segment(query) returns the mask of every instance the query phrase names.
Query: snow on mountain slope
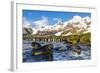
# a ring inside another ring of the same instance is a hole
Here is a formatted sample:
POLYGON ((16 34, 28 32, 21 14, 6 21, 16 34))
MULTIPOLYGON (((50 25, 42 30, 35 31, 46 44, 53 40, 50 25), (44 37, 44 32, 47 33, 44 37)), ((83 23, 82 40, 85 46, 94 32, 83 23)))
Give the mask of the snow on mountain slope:
MULTIPOLYGON (((79 32, 83 33, 81 32, 85 33, 90 32, 90 30, 91 18, 87 16, 85 17, 81 17, 77 15, 73 16, 73 18, 69 20, 63 22, 60 20, 61 21, 57 21, 57 23, 53 25, 50 25, 48 19, 49 18, 44 17, 43 16, 41 20, 38 20, 31 23, 33 24, 31 24, 27 22, 25 23, 24 21, 23 28, 32 29, 33 31, 32 35, 33 34, 37 34, 38 31, 41 31, 45 33, 48 32, 53 32, 53 34, 51 35, 59 36, 63 34, 64 37, 65 36, 72 35, 74 33, 81 33, 79 32), (34 27, 30 26, 33 25, 34 25, 34 27), (64 32, 65 34, 62 33, 64 32)), ((25 29, 24 32, 25 33, 26 33, 25 29)))
POLYGON ((23 34, 31 34, 33 32, 33 28, 32 28, 31 24, 27 23, 25 24, 23 24, 23 34))
POLYGON ((69 32, 66 34, 61 35, 63 36, 67 36, 72 35, 72 34, 73 33, 69 32))
POLYGON ((64 32, 62 31, 61 32, 57 32, 57 33, 53 35, 58 36, 59 36, 64 32))

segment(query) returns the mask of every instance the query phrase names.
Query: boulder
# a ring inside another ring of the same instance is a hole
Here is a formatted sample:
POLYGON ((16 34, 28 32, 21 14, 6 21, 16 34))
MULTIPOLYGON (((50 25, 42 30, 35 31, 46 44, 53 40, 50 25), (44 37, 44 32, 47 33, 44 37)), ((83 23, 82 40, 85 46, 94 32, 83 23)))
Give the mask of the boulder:
POLYGON ((60 50, 58 51, 64 52, 62 51, 66 51, 66 49, 64 47, 62 47, 58 49, 60 50))
POLYGON ((33 50, 35 49, 37 49, 41 48, 41 45, 40 44, 36 42, 32 42, 32 45, 31 43, 33 50))
POLYGON ((79 55, 81 54, 81 48, 78 44, 74 45, 72 44, 67 44, 66 48, 67 46, 67 50, 72 50, 70 51, 75 52, 79 55))
POLYGON ((72 48, 72 44, 68 44, 66 45, 67 49, 67 50, 71 50, 72 48))
POLYGON ((53 58, 52 54, 53 44, 49 44, 42 46, 38 43, 36 42, 32 42, 32 48, 33 46, 32 55, 43 55, 48 56, 48 61, 52 60, 53 58))
POLYGON ((72 51, 77 53, 79 56, 81 54, 81 50, 80 46, 76 45, 72 47, 72 51))

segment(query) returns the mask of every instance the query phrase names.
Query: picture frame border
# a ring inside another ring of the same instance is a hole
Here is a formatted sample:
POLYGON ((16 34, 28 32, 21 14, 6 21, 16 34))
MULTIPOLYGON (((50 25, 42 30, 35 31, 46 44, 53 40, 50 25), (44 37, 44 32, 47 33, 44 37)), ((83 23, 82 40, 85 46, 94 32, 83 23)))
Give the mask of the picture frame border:
MULTIPOLYGON (((96 8, 94 7, 89 7, 81 6, 83 7, 79 6, 81 7, 75 6, 71 6, 57 5, 53 5, 39 4, 35 4, 34 2, 32 3, 25 3, 15 2, 11 2, 11 32, 12 30, 11 35, 11 70, 14 71, 21 71, 22 69, 22 71, 26 69, 27 68, 23 69, 24 68, 19 69, 20 64, 18 64, 18 49, 17 51, 18 47, 17 45, 19 44, 15 41, 18 41, 17 37, 18 39, 17 35, 18 37, 17 33, 18 35, 18 31, 17 31, 18 29, 17 22, 18 24, 17 19, 18 19, 17 14, 17 5, 20 4, 34 5, 45 6, 59 7, 66 7, 79 8, 84 8, 93 9, 95 12, 96 15, 96 8)), ((96 57, 93 61, 93 64, 88 64, 90 65, 86 64, 88 65, 81 65, 84 66, 95 66, 96 64, 96 57)), ((72 66, 70 67, 79 67, 81 66, 74 65, 72 66)), ((37 64, 34 65, 38 65, 38 66, 42 64, 35 63, 37 64)), ((93 28, 91 29, 94 29, 93 31, 92 31, 90 32, 94 32, 94 31, 96 29, 93 28)), ((96 23, 96 18, 94 18, 95 20, 95 25, 96 23)), ((49 66, 51 64, 49 61, 49 66)), ((34 70, 32 69, 34 68, 30 69, 28 70, 34 70)), ((36 68, 36 69, 40 69, 41 67, 40 68, 36 68)), ((94 36, 94 35, 95 34, 91 35, 94 36)), ((96 45, 92 46, 95 47, 95 46, 96 45)), ((75 62, 76 61, 72 62, 75 63, 75 62)), ((47 61, 46 63, 48 64, 47 61)), ((79 62, 78 60, 77 62, 79 62)), ((60 61, 59 63, 61 63, 60 61)), ((65 61, 64 63, 66 63, 65 61)), ((63 67, 62 65, 61 67, 63 67)), ((43 69, 45 69, 44 67, 43 69)), ((95 51, 96 53, 96 50, 95 51)), ((66 66, 65 67, 66 69, 66 66)))

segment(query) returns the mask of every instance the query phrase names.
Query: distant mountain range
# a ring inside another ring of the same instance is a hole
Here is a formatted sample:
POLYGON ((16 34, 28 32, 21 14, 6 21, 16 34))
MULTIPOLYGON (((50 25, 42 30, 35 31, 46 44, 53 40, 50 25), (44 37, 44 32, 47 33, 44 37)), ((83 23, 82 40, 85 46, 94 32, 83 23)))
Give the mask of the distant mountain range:
POLYGON ((64 22, 60 21, 59 20, 56 24, 52 25, 51 25, 44 23, 43 24, 38 22, 39 24, 39 28, 38 26, 38 25, 37 25, 33 27, 32 24, 27 24, 29 25, 23 24, 23 34, 27 34, 40 35, 50 35, 61 36, 65 36, 77 34, 81 34, 90 32, 91 18, 87 16, 88 17, 83 17, 83 18, 79 16, 73 16, 73 18, 69 20, 64 22))

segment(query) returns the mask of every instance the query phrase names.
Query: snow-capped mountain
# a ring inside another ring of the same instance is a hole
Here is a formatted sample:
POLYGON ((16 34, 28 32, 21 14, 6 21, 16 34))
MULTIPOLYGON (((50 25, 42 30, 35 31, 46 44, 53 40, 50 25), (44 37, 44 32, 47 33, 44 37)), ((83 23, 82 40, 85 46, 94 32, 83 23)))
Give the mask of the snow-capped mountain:
POLYGON ((26 34, 27 33, 26 29, 33 34, 38 34, 38 32, 43 34, 46 35, 50 35, 48 34, 52 35, 50 34, 57 36, 61 36, 59 35, 66 36, 76 34, 85 33, 90 32, 90 30, 91 18, 87 16, 88 17, 82 17, 75 15, 77 16, 73 16, 73 18, 69 20, 64 22, 60 21, 57 21, 57 23, 53 25, 50 25, 47 20, 46 18, 41 19, 43 20, 33 22, 32 24, 35 26, 33 27, 29 24, 26 25, 25 23, 23 26, 23 33, 26 34))
POLYGON ((71 20, 64 22, 63 29, 64 33, 63 31, 62 35, 67 35, 65 36, 75 34, 86 33, 90 32, 90 27, 91 21, 90 17, 83 17, 83 18, 79 16, 74 16, 71 20))
POLYGON ((33 29, 31 25, 29 23, 27 24, 23 24, 23 34, 32 34, 33 33, 33 29))

